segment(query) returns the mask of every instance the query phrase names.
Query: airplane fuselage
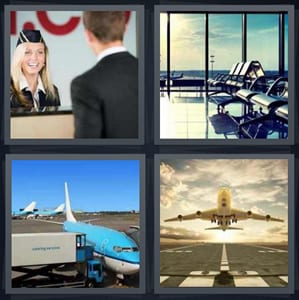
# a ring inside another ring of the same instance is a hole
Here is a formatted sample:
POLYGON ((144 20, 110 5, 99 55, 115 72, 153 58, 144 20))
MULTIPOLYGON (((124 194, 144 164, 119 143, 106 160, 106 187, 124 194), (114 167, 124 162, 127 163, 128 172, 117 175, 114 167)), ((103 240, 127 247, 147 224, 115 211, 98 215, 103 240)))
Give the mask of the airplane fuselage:
POLYGON ((124 233, 102 226, 96 226, 80 222, 65 221, 63 227, 64 231, 85 233, 86 237, 87 243, 94 246, 94 256, 102 258, 105 266, 111 270, 119 274, 130 275, 139 272, 139 249, 134 241, 124 233))
POLYGON ((217 215, 214 216, 214 219, 211 221, 217 223, 221 228, 224 232, 231 224, 231 223, 236 222, 235 216, 231 213, 231 201, 232 197, 230 189, 226 188, 222 188, 218 190, 217 207, 217 215))

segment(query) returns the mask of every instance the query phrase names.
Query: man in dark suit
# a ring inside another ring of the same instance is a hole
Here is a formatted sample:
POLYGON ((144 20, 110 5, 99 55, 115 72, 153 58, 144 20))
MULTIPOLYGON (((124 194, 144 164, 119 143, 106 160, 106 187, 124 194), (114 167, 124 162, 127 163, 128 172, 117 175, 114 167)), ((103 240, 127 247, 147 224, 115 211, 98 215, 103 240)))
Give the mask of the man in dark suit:
POLYGON ((126 51, 123 45, 123 37, 126 26, 126 16, 125 12, 115 11, 87 11, 83 13, 83 21, 85 29, 85 34, 87 42, 90 47, 97 56, 97 64, 92 68, 83 74, 72 80, 71 87, 71 93, 73 112, 75 120, 75 138, 138 138, 138 62, 136 58, 126 51))

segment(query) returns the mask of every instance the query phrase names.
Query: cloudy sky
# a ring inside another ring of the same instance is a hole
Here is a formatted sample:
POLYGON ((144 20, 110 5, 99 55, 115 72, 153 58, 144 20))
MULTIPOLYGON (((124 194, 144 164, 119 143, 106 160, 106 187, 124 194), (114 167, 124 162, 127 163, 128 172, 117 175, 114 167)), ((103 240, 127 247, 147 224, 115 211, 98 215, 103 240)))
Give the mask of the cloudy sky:
POLYGON ((189 160, 181 159, 171 159, 169 160, 161 160, 160 165, 160 231, 161 237, 189 238, 212 242, 280 242, 287 241, 288 237, 288 163, 287 159, 193 159, 189 160), (194 220, 179 222, 162 222, 168 218, 175 217, 179 214, 188 214, 216 207, 218 188, 224 186, 230 187, 232 194, 232 207, 246 211, 250 210, 264 215, 269 214, 274 217, 282 218, 284 223, 249 220, 237 222, 237 226, 245 229, 238 231, 228 230, 224 232, 220 230, 207 231, 203 229, 216 226, 208 221, 194 220))
MULTIPOLYGON (((205 64, 205 17, 203 13, 181 14, 172 13, 170 18, 171 38, 171 70, 204 70, 205 64)), ((242 27, 242 14, 218 14, 214 13, 209 15, 209 55, 214 55, 214 70, 230 70, 232 64, 241 61, 242 27)), ((260 61, 265 70, 276 70, 278 67, 278 14, 248 14, 247 21, 247 59, 260 61), (271 50, 271 55, 268 54, 271 50)), ((160 66, 161 70, 166 70, 167 62, 166 56, 167 50, 167 13, 160 13, 160 47, 161 61, 160 66)), ((288 40, 287 29, 288 31, 288 19, 286 16, 286 29, 285 33, 286 45, 288 40)), ((288 69, 287 55, 285 64, 288 69)))

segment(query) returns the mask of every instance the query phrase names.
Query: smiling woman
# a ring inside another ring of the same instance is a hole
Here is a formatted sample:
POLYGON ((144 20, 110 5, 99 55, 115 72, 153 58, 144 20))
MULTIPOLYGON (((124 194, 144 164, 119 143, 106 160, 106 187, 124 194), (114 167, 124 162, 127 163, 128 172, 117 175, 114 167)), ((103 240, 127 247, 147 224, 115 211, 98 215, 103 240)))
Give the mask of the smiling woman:
POLYGON ((24 107, 29 109, 33 108, 37 110, 42 107, 49 106, 60 106, 60 101, 58 91, 56 87, 52 84, 48 68, 48 49, 39 30, 24 30, 20 32, 11 66, 11 77, 10 100, 11 108, 24 107))

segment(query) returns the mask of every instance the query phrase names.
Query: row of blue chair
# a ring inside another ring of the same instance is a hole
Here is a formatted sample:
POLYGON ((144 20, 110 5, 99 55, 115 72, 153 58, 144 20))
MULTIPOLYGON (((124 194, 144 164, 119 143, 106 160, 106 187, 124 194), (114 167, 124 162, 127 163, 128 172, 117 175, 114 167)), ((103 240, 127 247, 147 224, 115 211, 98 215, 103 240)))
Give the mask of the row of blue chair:
POLYGON ((283 132, 282 138, 287 137, 288 115, 288 79, 284 77, 273 77, 262 75, 254 79, 247 89, 245 84, 242 88, 237 89, 234 93, 226 91, 221 91, 209 94, 209 100, 217 105, 218 114, 225 114, 225 120, 229 116, 233 121, 233 123, 238 125, 238 129, 239 137, 252 138, 264 138, 270 128, 283 132), (232 103, 241 103, 243 106, 243 116, 239 117, 229 115, 225 107, 232 103), (264 130, 266 126, 268 130, 264 130))

